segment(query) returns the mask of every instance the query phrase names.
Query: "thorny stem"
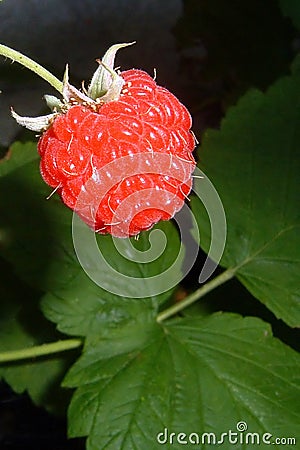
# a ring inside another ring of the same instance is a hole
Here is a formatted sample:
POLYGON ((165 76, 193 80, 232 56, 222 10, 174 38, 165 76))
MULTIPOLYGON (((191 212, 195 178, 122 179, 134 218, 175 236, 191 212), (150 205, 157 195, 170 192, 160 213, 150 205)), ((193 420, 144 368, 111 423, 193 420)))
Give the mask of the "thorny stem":
POLYGON ((46 69, 28 57, 19 52, 8 47, 0 43, 0 55, 9 58, 14 62, 17 62, 30 70, 34 72, 46 81, 52 86, 60 93, 62 93, 63 83, 52 74, 46 69))
POLYGON ((29 359, 37 358, 43 356, 57 353, 78 348, 83 345, 83 341, 79 339, 68 339, 66 340, 62 340, 52 343, 21 349, 20 350, 8 351, 0 353, 0 363, 4 363, 22 360, 29 359))
POLYGON ((212 290, 221 285, 230 279, 234 277, 236 270, 232 269, 228 269, 222 273, 205 284, 183 300, 170 307, 158 314, 156 321, 160 323, 166 319, 176 314, 192 304, 198 300, 212 290))

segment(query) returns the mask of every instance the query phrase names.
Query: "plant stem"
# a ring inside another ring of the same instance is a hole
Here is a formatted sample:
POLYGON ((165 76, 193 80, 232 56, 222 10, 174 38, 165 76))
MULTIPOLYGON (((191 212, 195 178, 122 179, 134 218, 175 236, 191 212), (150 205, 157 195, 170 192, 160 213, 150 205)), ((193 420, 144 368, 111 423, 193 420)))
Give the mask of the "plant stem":
POLYGON ((157 318, 157 322, 160 323, 166 319, 176 314, 192 304, 198 300, 212 290, 234 277, 236 270, 234 269, 228 269, 222 273, 205 284, 183 300, 175 304, 158 314, 157 318))
POLYGON ((15 61, 24 66, 30 70, 34 72, 46 81, 55 88, 58 92, 62 93, 63 86, 62 82, 58 79, 46 69, 28 57, 19 52, 8 47, 0 43, 0 55, 10 58, 13 62, 15 61))
POLYGON ((0 363, 12 362, 15 361, 28 359, 35 358, 43 356, 62 352, 80 347, 83 343, 83 341, 79 339, 66 339, 68 340, 63 340, 52 343, 21 349, 20 350, 8 351, 0 353, 0 363))

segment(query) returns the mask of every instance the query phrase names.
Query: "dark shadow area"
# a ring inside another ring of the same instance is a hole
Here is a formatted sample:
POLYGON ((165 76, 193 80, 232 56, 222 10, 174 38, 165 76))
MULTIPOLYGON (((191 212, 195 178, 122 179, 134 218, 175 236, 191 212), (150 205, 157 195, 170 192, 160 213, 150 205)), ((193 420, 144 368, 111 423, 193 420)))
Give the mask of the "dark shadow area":
POLYGON ((60 419, 49 414, 44 410, 33 405, 27 394, 17 395, 4 383, 0 383, 0 446, 1 450, 63 450, 83 450, 85 447, 85 439, 77 439, 67 440, 66 433, 66 419, 60 419))

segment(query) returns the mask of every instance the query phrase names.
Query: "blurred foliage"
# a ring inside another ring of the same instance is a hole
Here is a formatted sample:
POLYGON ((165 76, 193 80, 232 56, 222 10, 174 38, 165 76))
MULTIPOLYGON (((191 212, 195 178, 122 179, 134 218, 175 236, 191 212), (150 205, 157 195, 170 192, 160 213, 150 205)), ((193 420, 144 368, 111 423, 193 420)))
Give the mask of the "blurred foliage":
POLYGON ((291 18, 296 28, 300 29, 300 4, 299 0, 279 0, 279 3, 282 11, 284 15, 291 18))
POLYGON ((223 0, 184 0, 183 14, 177 23, 174 29, 178 47, 181 53, 181 62, 182 72, 187 72, 193 83, 193 107, 196 112, 216 102, 221 102, 223 106, 233 102, 249 87, 253 86, 264 89, 279 76, 287 73, 294 54, 293 49, 293 40, 296 35, 291 23, 283 17, 276 0, 262 0, 243 1, 233 0, 227 3, 223 0))

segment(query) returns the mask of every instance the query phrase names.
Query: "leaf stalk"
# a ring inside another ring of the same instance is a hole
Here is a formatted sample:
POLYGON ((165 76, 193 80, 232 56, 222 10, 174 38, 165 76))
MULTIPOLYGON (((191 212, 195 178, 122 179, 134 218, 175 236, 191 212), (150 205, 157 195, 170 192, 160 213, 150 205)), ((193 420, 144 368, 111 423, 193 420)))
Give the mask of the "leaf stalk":
POLYGON ((29 359, 33 359, 44 356, 62 352, 78 348, 84 343, 81 339, 65 339, 67 340, 62 340, 52 343, 44 344, 37 346, 22 349, 18 350, 8 351, 0 353, 0 363, 14 362, 17 361, 29 359))
POLYGON ((160 323, 165 320, 178 313, 189 306, 197 301, 211 291, 217 287, 221 285, 230 279, 234 277, 236 270, 229 268, 219 275, 214 278, 210 281, 206 283, 194 292, 181 301, 164 310, 157 315, 157 322, 160 323))

